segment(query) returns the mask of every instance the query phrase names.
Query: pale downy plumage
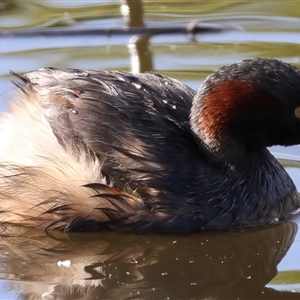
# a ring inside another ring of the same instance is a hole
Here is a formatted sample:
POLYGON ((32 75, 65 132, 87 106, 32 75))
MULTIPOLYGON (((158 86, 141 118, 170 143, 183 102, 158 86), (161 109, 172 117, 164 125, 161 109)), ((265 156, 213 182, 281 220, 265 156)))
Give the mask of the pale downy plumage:
POLYGON ((101 193, 118 195, 118 191, 112 189, 105 185, 106 181, 100 172, 102 163, 92 155, 78 149, 75 154, 70 148, 67 152, 58 142, 43 114, 36 94, 23 86, 15 94, 14 101, 9 103, 12 112, 2 112, 1 121, 0 136, 3 141, 0 145, 1 160, 0 169, 1 178, 0 183, 0 200, 2 211, 0 215, 0 222, 14 223, 29 226, 39 226, 43 228, 65 228, 70 224, 83 217, 105 221, 109 220, 109 216, 100 208, 108 210, 123 209, 129 213, 142 206, 142 201, 130 195, 126 195, 126 201, 122 204, 122 196, 116 200, 112 197, 106 196, 107 201, 99 202, 98 198, 93 196, 101 193), (95 182, 98 186, 84 186, 95 182), (115 208, 114 201, 118 201, 115 208))

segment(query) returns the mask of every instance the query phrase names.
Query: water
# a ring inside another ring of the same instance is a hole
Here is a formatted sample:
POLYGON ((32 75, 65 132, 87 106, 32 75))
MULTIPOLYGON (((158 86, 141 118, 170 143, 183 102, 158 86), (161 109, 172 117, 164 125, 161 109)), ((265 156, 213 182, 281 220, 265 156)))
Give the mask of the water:
MULTIPOLYGON (((234 232, 197 233, 182 235, 139 235, 112 233, 82 234, 44 233, 38 230, 3 226, 0 241, 0 299, 300 299, 300 236, 298 232, 300 216, 291 221, 270 228, 259 228, 234 232)), ((299 31, 300 1, 265 1, 261 3, 246 1, 148 1, 144 1, 144 17, 134 21, 145 23, 148 27, 163 28, 170 26, 183 28, 193 19, 227 28, 224 32, 192 35, 182 34, 162 34, 142 38, 128 34, 108 34, 48 35, 22 34, 10 30, 38 28, 54 29, 60 25, 65 30, 119 29, 124 27, 126 22, 120 11, 120 1, 2 1, 0 5, 0 79, 1 93, 7 98, 12 88, 10 70, 20 73, 47 66, 81 68, 92 68, 141 71, 152 70, 177 78, 196 90, 204 78, 219 66, 257 56, 283 59, 299 67, 300 39, 299 31)), ((271 149, 287 169, 300 191, 300 147, 275 147, 271 149)), ((3 101, 1 110, 8 109, 3 101)), ((135 9, 140 9, 136 0, 135 9)))

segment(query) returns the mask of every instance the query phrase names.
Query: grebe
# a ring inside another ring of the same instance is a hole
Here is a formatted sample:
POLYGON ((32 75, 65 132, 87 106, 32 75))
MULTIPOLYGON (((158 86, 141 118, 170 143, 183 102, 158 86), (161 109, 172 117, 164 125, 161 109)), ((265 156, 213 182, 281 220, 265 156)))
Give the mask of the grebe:
POLYGON ((135 74, 112 71, 45 68, 19 76, 16 100, 10 104, 11 112, 2 114, 1 120, 0 171, 0 222, 52 229, 71 231, 103 229, 142 232, 152 231, 181 232, 195 230, 212 230, 270 224, 286 218, 299 209, 300 203, 295 185, 285 170, 266 148, 273 145, 294 145, 300 143, 300 70, 287 63, 273 59, 256 58, 222 67, 207 78, 197 92, 176 80, 159 74, 135 74))

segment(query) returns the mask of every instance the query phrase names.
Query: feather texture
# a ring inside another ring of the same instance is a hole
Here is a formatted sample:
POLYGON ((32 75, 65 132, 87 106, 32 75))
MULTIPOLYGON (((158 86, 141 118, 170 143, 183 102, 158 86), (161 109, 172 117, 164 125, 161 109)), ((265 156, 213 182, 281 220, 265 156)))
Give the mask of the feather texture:
MULTIPOLYGON (((190 127, 190 115, 195 91, 176 80, 159 74, 144 74, 134 75, 129 73, 105 71, 45 68, 25 74, 17 84, 15 99, 10 104, 11 111, 1 115, 0 143, 0 222, 14 223, 50 229, 62 229, 70 231, 87 230, 164 231, 186 231, 198 229, 218 229, 272 223, 287 216, 299 206, 297 192, 293 182, 279 163, 265 148, 246 150, 236 143, 226 144, 231 160, 221 159, 211 151, 190 127), (236 165, 231 159, 236 156, 236 165)), ((214 101, 205 95, 207 101, 214 101)))

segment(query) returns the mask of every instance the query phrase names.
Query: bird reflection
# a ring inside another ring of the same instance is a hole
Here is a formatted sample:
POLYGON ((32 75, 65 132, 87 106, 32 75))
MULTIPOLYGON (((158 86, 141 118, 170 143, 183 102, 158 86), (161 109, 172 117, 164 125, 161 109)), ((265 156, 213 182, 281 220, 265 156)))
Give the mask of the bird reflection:
POLYGON ((55 299, 96 299, 167 299, 254 299, 300 299, 300 294, 287 291, 282 292, 265 287, 277 274, 277 265, 286 254, 294 240, 298 225, 289 221, 270 228, 249 229, 240 231, 231 231, 177 235, 148 234, 140 235, 105 232, 96 235, 92 233, 77 233, 67 234, 59 232, 43 233, 38 231, 15 227, 3 227, 0 239, 1 265, 2 280, 8 280, 9 291, 24 299, 55 299))

